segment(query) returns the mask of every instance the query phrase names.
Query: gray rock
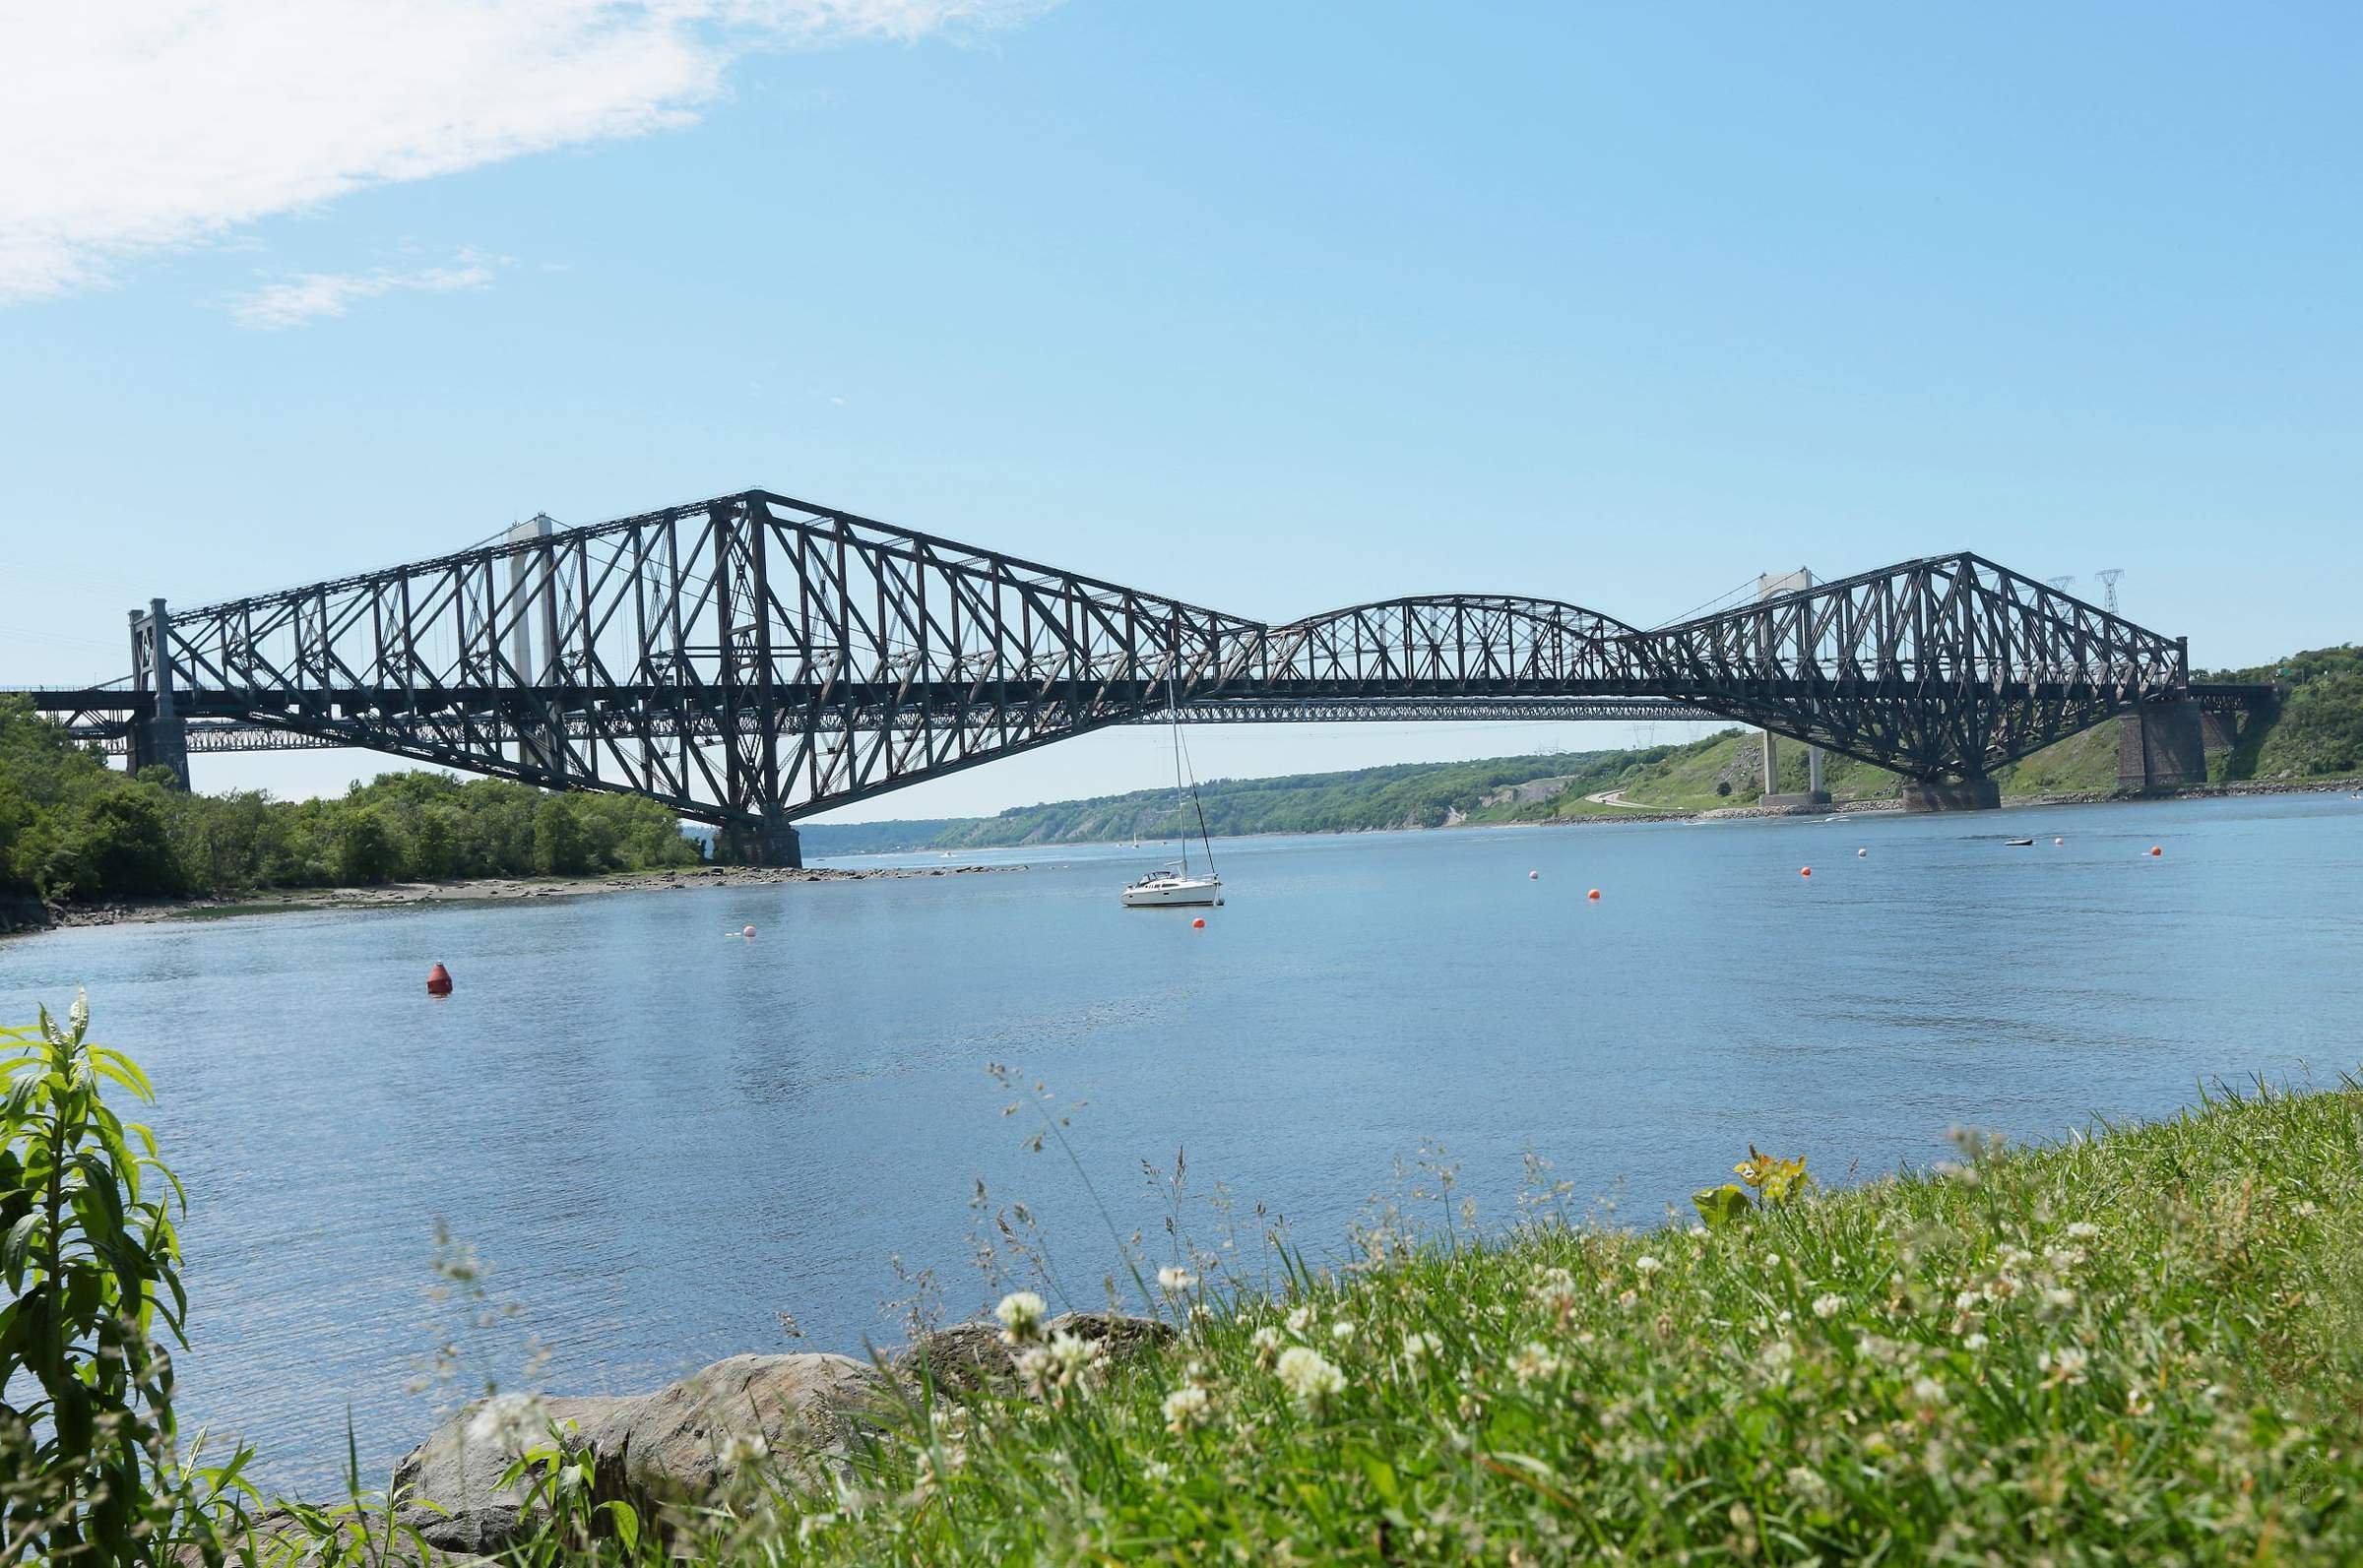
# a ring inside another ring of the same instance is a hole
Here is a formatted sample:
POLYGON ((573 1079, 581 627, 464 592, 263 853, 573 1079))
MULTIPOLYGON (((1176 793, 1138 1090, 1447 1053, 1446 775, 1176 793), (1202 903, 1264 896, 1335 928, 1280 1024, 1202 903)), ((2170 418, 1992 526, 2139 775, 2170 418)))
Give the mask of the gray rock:
MULTIPOLYGON (((955 1396, 990 1386, 1015 1385, 1014 1353, 995 1323, 967 1322, 941 1329, 924 1336, 893 1358, 889 1365, 899 1378, 916 1385, 926 1384, 955 1396)), ((1120 1361, 1146 1348, 1163 1346, 1176 1338, 1175 1328, 1159 1320, 1106 1311, 1068 1312, 1044 1323, 1044 1339, 1063 1333, 1105 1346, 1111 1362, 1120 1361)))
MULTIPOLYGON (((593 1455, 597 1498, 623 1497, 647 1515, 665 1503, 701 1497, 731 1477, 733 1450, 752 1438, 791 1469, 800 1460, 820 1467, 840 1458, 883 1388, 881 1376, 866 1363, 828 1353, 734 1356, 651 1393, 636 1396, 543 1399, 547 1419, 574 1427, 565 1437, 569 1453, 593 1455)), ((414 1526, 429 1543, 449 1551, 491 1553, 513 1543, 524 1531, 524 1498, 498 1484, 514 1458, 514 1447, 474 1428, 482 1402, 461 1411, 398 1465, 394 1478, 403 1522, 414 1526)))

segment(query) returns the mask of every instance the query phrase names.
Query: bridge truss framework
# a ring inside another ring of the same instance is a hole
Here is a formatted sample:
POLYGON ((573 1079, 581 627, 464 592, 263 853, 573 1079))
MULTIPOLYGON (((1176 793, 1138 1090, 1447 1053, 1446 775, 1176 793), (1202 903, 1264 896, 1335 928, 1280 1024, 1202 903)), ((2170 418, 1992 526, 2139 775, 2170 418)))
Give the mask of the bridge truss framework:
POLYGON ((185 775, 188 752, 351 745, 547 787, 633 791, 720 829, 731 851, 757 861, 795 858, 794 819, 1109 725, 1161 720, 1173 704, 1190 723, 1484 719, 1719 719, 1755 725, 1884 767, 1929 786, 1975 789, 2001 765, 2141 704, 2242 698, 2190 683, 2186 645, 1970 553, 1919 559, 1648 631, 1559 600, 1474 594, 1404 597, 1271 625, 763 491, 750 491, 578 529, 527 524, 501 541, 416 563, 181 611, 158 602, 132 616, 134 672, 128 687, 34 694, 87 737, 185 775))

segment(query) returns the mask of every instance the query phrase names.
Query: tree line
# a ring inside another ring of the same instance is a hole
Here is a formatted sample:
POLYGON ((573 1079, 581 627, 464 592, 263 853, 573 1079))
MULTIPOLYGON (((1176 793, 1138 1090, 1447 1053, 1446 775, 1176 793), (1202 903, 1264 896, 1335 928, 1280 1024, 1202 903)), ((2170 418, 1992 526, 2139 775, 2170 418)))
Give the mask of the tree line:
POLYGON ((463 781, 416 771, 353 784, 341 798, 282 802, 259 790, 201 795, 176 788, 168 770, 151 768, 134 779, 109 769, 21 698, 0 698, 0 891, 70 902, 506 875, 576 875, 698 864, 704 853, 666 807, 634 796, 548 793, 503 780, 463 781))

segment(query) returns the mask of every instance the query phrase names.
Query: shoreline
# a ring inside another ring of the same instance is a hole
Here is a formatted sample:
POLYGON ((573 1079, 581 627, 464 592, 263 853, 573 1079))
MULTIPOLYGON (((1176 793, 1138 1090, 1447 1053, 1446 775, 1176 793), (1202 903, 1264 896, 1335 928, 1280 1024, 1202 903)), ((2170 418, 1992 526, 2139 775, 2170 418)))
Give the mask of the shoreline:
POLYGON ((374 909, 486 905, 606 895, 804 883, 903 879, 1026 870, 1024 865, 958 864, 933 867, 842 868, 838 867, 777 868, 704 865, 664 871, 630 872, 573 878, 498 877, 378 884, 373 886, 262 890, 218 896, 114 902, 94 906, 42 905, 28 898, 15 909, 19 923, 9 924, 11 909, 0 907, 0 938, 83 927, 219 919, 325 909, 374 909))

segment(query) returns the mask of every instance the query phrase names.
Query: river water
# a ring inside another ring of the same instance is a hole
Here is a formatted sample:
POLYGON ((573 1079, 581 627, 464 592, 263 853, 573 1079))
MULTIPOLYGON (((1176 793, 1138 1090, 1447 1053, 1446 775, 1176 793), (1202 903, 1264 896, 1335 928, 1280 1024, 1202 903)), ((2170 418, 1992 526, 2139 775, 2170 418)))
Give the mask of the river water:
POLYGON ((316 1491, 341 1463, 349 1408, 366 1464, 382 1468, 429 1428, 438 1394, 405 1389, 454 1318, 427 1298, 436 1223, 479 1250, 516 1320, 457 1338, 472 1376, 518 1377, 529 1334, 548 1351, 540 1381, 555 1392, 634 1391, 730 1352, 894 1344, 895 1266, 935 1270, 955 1315, 989 1294, 969 1258, 975 1182, 1037 1212, 1068 1294, 1089 1305, 1115 1249, 1077 1164, 1124 1231, 1163 1219, 1140 1166, 1187 1150, 1192 1230, 1212 1234, 1211 1183, 1236 1193, 1245 1258, 1259 1201, 1316 1255, 1340 1248, 1349 1224, 1426 1139, 1445 1145, 1486 1224, 1509 1221, 1526 1152, 1639 1223, 1724 1174, 1749 1144, 1805 1155, 1825 1181, 1941 1158, 1954 1123, 2043 1139, 2105 1117, 2168 1113, 2214 1081, 2329 1082, 2363 1059, 2363 804, 2316 795, 1987 813, 1265 839, 1217 846, 1231 901, 1193 930, 1189 911, 1121 909, 1116 890, 1155 852, 1100 847, 963 855, 1027 868, 994 874, 655 893, 433 909, 312 912, 77 930, 0 944, 0 1018, 90 990, 96 1037, 134 1052, 160 1090, 152 1124, 187 1184, 191 1349, 181 1359, 185 1417, 258 1442, 264 1479, 316 1491), (1073 1100, 1067 1158, 1029 1152, 989 1061, 1073 1100), (423 994, 424 972, 440 960, 459 979, 449 1000, 423 994))

